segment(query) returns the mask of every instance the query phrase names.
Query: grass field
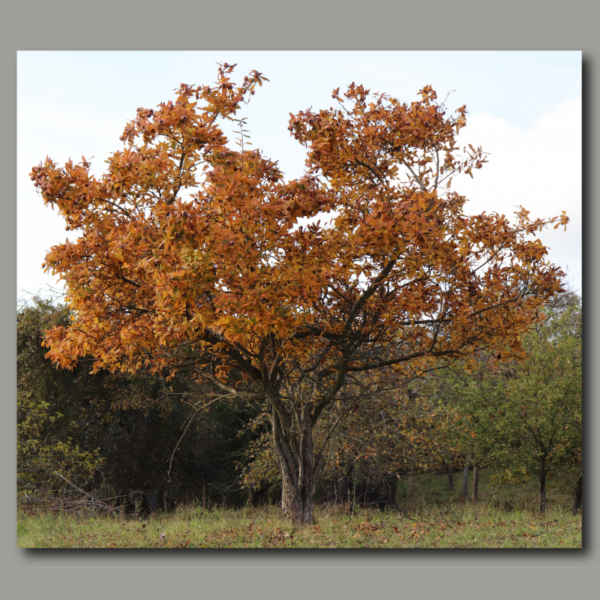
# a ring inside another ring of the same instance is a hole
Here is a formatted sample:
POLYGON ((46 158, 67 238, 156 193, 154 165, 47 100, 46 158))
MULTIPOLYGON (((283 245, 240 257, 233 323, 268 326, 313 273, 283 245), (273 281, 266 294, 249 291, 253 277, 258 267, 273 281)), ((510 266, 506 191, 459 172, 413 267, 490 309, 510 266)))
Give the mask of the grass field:
MULTIPOLYGON (((475 506, 457 502, 458 491, 448 491, 446 476, 423 476, 406 483, 401 480, 398 491, 401 511, 356 507, 352 513, 347 506, 316 507, 316 525, 297 529, 283 519, 280 509, 273 507, 227 509, 215 507, 206 510, 198 506, 186 506, 170 513, 156 513, 146 521, 128 518, 117 513, 104 515, 18 510, 17 543, 19 548, 338 548, 582 548, 582 517, 569 511, 570 496, 563 482, 555 481, 549 487, 550 508, 544 516, 536 511, 535 485, 493 487, 484 473, 481 484, 481 502, 475 506)), ((456 477, 455 487, 460 487, 460 478, 456 477)))

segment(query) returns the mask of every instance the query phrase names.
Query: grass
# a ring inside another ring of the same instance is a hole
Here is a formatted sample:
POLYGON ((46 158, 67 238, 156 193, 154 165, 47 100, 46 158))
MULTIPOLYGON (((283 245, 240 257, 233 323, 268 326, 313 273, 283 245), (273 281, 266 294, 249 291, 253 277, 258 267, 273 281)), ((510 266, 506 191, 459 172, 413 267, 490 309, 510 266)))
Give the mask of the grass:
POLYGON ((189 507, 167 514, 158 514, 145 522, 112 516, 75 515, 66 513, 20 512, 18 522, 18 547, 23 548, 580 548, 582 543, 581 517, 562 511, 550 511, 544 516, 518 511, 509 513, 489 507, 457 506, 452 510, 433 508, 410 517, 398 513, 359 509, 352 515, 321 509, 317 511, 317 525, 297 529, 283 519, 279 510, 272 507, 254 509, 206 510, 189 507))
MULTIPOLYGON (((408 509, 398 511, 357 508, 352 515, 344 506, 316 507, 316 525, 298 529, 283 519, 280 509, 273 507, 230 509, 215 508, 206 510, 197 506, 182 507, 171 513, 157 513, 147 520, 129 519, 116 513, 100 515, 18 510, 17 546, 21 548, 356 548, 582 548, 582 516, 572 514, 567 508, 569 498, 559 482, 550 487, 550 508, 544 516, 530 509, 535 500, 535 488, 502 489, 491 486, 487 477, 481 482, 482 502, 476 506, 456 503, 456 493, 445 490, 445 476, 424 476, 413 480, 410 486, 399 485, 399 502, 408 509), (411 487, 412 505, 405 504, 411 487), (507 511, 503 502, 515 507, 507 511), (432 501, 423 501, 426 494, 432 501), (565 502, 561 505, 562 492, 565 502)), ((461 485, 457 476, 456 487, 461 485)))

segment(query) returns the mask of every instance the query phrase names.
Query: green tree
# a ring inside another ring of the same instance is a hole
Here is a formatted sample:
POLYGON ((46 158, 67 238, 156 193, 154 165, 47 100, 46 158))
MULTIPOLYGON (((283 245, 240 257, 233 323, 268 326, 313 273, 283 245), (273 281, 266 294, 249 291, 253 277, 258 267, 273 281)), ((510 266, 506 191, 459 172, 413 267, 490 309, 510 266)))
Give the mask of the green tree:
POLYGON ((79 486, 85 487, 98 471, 103 461, 96 447, 89 448, 82 440, 82 434, 86 429, 82 406, 75 401, 82 387, 76 384, 80 374, 56 369, 49 360, 44 359, 45 352, 42 345, 45 331, 56 325, 69 323, 69 310, 65 307, 56 307, 48 300, 34 298, 30 304, 21 307, 17 315, 17 472, 19 494, 30 498, 46 492, 55 493, 64 490, 66 483, 53 474, 58 472, 79 486))
POLYGON ((41 495, 55 496, 78 492, 55 472, 86 492, 94 491, 97 497, 122 496, 125 504, 161 497, 161 504, 201 495, 220 501, 227 495, 229 500, 241 500, 233 456, 246 442, 234 436, 249 417, 247 409, 228 402, 211 401, 202 387, 178 376, 168 383, 142 369, 135 374, 103 372, 92 376, 89 361, 84 358, 74 370, 57 369, 45 356, 46 351, 42 345, 46 331, 56 326, 67 326, 72 320, 68 307, 40 298, 33 298, 19 309, 17 316, 18 415, 17 458, 18 487, 21 497, 30 498, 41 495))
POLYGON ((547 505, 546 483, 548 475, 562 469, 570 471, 578 480, 581 476, 582 442, 582 315, 580 298, 573 294, 563 294, 550 303, 545 312, 546 320, 536 325, 522 340, 528 357, 521 362, 498 364, 493 356, 487 355, 481 357, 477 368, 469 374, 454 375, 453 397, 468 420, 472 435, 465 439, 475 456, 497 466, 496 479, 517 481, 535 475, 539 482, 540 512, 545 512, 547 505))

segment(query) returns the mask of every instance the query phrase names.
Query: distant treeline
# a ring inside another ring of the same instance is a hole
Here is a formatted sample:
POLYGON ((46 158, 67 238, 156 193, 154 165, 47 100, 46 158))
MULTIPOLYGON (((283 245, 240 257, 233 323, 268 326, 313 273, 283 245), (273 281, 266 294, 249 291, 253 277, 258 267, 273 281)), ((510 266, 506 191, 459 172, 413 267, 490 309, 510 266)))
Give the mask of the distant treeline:
MULTIPOLYGON (((21 501, 33 503, 50 498, 90 497, 128 511, 168 510, 186 501, 235 505, 280 501, 281 489, 267 420, 258 406, 222 399, 180 373, 170 380, 142 370, 134 374, 117 372, 90 373, 91 361, 82 360, 72 371, 57 368, 45 357, 44 334, 51 327, 71 324, 68 307, 37 297, 22 305, 17 314, 18 402, 18 490, 21 501)), ((573 480, 575 510, 581 508, 582 472, 582 310, 579 296, 565 292, 550 302, 544 322, 529 333, 524 345, 528 355, 521 361, 504 362, 482 353, 468 371, 458 361, 453 368, 431 372, 392 393, 380 394, 350 413, 342 406, 324 419, 315 435, 324 439, 339 419, 334 436, 328 441, 326 461, 316 493, 322 502, 360 502, 366 505, 396 505, 397 475, 447 472, 452 487, 452 473, 466 469, 490 468, 496 480, 515 482, 538 478, 541 510, 546 510, 546 477, 559 472, 573 480)), ((230 373, 232 384, 236 384, 236 373, 230 373)))

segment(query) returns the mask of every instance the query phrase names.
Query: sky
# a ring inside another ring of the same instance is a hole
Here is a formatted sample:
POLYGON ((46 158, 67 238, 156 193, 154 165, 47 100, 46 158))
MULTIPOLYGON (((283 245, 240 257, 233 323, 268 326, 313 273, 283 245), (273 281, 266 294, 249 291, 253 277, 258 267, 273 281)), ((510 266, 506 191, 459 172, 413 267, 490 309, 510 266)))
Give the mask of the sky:
POLYGON ((377 52, 243 52, 235 51, 201 52, 52 52, 22 51, 18 53, 17 110, 17 291, 20 301, 36 294, 47 296, 62 288, 59 281, 41 270, 46 252, 54 245, 77 236, 65 231, 62 219, 42 202, 29 177, 30 169, 48 156, 61 165, 69 160, 91 159, 93 174, 102 175, 108 155, 122 147, 119 138, 126 123, 135 117, 137 107, 155 108, 158 103, 173 99, 180 84, 211 84, 216 80, 217 63, 237 63, 234 81, 256 68, 269 79, 243 111, 253 146, 277 161, 288 179, 302 175, 306 150, 291 137, 287 128, 290 112, 331 107, 331 91, 339 86, 342 92, 352 81, 410 104, 425 85, 431 85, 450 110, 467 105, 467 125, 459 135, 459 145, 470 143, 489 153, 488 162, 472 179, 466 176, 455 177, 452 189, 468 197, 466 211, 474 214, 486 211, 510 215, 521 205, 531 212, 531 217, 552 217, 566 211, 571 220, 567 230, 546 230, 539 237, 550 249, 549 258, 566 271, 569 288, 582 294, 582 108, 581 51, 523 52, 377 52))

